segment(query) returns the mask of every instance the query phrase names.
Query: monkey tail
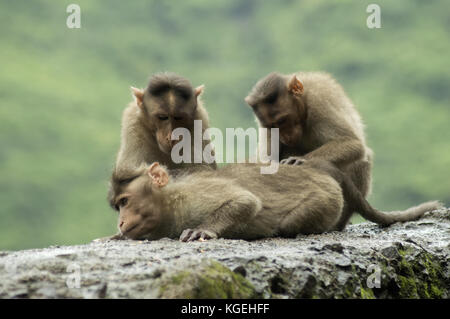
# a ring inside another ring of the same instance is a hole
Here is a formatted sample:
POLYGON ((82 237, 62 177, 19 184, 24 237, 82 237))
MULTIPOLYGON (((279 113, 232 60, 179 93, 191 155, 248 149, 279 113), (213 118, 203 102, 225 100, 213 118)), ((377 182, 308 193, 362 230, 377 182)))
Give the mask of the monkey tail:
POLYGON ((429 201, 402 211, 382 212, 372 207, 362 195, 349 178, 344 178, 343 184, 344 197, 348 199, 347 202, 351 205, 353 210, 359 213, 368 220, 383 225, 389 225, 394 223, 414 220, 422 216, 426 212, 438 209, 443 207, 442 203, 438 201, 429 201))
POLYGON ((419 218, 426 212, 441 208, 443 205, 438 201, 429 201, 413 207, 407 209, 403 211, 397 211, 385 212, 379 211, 370 206, 364 198, 366 208, 365 210, 361 207, 358 211, 364 218, 382 225, 388 225, 392 224, 396 222, 401 222, 414 220, 419 218))

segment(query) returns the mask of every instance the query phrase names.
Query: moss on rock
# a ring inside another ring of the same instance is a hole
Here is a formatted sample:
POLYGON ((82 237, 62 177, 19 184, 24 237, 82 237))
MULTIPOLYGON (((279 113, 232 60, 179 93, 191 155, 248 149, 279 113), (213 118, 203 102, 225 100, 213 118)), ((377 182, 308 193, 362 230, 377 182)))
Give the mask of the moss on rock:
POLYGON ((254 287, 240 274, 235 273, 217 261, 207 260, 209 261, 203 261, 200 265, 189 270, 180 271, 170 274, 163 278, 160 287, 159 294, 161 298, 213 299, 222 298, 253 298, 257 297, 254 287))
POLYGON ((411 249, 403 249, 399 251, 401 258, 398 264, 398 269, 397 284, 399 288, 398 295, 401 298, 443 298, 445 289, 444 284, 445 280, 442 271, 442 265, 434 256, 424 251, 413 257, 412 254, 411 249))
POLYGON ((363 288, 363 286, 361 286, 360 291, 360 295, 361 299, 375 299, 375 296, 373 290, 369 288, 363 288))

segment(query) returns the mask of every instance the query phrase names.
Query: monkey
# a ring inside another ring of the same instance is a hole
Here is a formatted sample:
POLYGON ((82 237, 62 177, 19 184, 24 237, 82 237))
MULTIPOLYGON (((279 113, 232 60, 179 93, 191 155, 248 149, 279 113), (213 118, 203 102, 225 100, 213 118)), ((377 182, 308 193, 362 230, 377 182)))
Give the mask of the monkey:
MULTIPOLYGON (((134 99, 124 111, 122 116, 121 141, 114 170, 118 172, 125 171, 132 171, 145 163, 149 164, 158 161, 166 165, 169 169, 178 168, 196 164, 178 164, 173 162, 171 158, 172 147, 178 142, 171 139, 172 130, 180 127, 188 129, 193 137, 194 120, 200 120, 202 124, 202 135, 209 126, 208 114, 200 98, 204 89, 204 85, 193 88, 189 80, 173 73, 156 73, 151 77, 146 90, 131 87, 134 99)), ((215 160, 207 164, 204 160, 201 164, 216 168, 215 160)), ((202 149, 209 141, 202 138, 202 149)), ((191 137, 192 151, 194 151, 193 139, 191 137)))
MULTIPOLYGON (((133 169, 121 170, 114 170, 110 177, 108 194, 107 196, 107 200, 111 207, 115 208, 113 203, 115 198, 116 198, 123 193, 128 184, 130 184, 134 179, 138 178, 149 164, 143 163, 140 166, 133 169)), ((216 167, 207 166, 203 165, 198 166, 194 165, 195 166, 186 166, 186 167, 170 169, 170 175, 174 177, 191 174, 200 171, 211 171, 216 169, 216 167)))
POLYGON ((437 201, 430 201, 404 211, 385 213, 372 208, 350 178, 333 164, 325 160, 318 158, 309 160, 300 166, 281 165, 277 173, 272 175, 260 174, 259 164, 231 164, 216 170, 201 170, 191 173, 171 176, 165 167, 156 162, 147 167, 141 167, 141 174, 125 187, 110 203, 119 213, 118 226, 121 238, 155 240, 166 237, 188 241, 222 238, 251 240, 270 237, 294 237, 300 234, 316 234, 336 230, 346 201, 351 209, 359 212, 366 218, 382 225, 389 225, 396 222, 416 219, 426 212, 439 208, 443 205, 437 201))
MULTIPOLYGON (((191 133, 191 149, 192 153, 198 150, 193 138, 194 120, 200 120, 202 125, 202 151, 209 140, 203 136, 209 125, 208 113, 204 107, 200 97, 204 89, 204 85, 193 88, 189 80, 174 73, 165 72, 155 74, 150 79, 146 90, 131 87, 134 99, 122 113, 121 141, 108 191, 108 200, 113 196, 117 196, 117 191, 136 177, 141 165, 147 166, 153 162, 158 161, 174 171, 185 169, 216 169, 216 164, 214 160, 209 164, 203 157, 202 163, 173 163, 171 156, 172 147, 178 142, 171 140, 171 135, 174 129, 181 127, 188 129, 191 133)), ((210 152, 214 157, 214 148, 210 152)))
MULTIPOLYGON (((371 190, 371 176, 373 157, 373 151, 367 146, 362 120, 358 112, 344 90, 331 75, 323 72, 303 72, 287 75, 273 72, 257 82, 245 99, 246 103, 251 106, 260 127, 279 129, 280 152, 279 156, 281 164, 290 164, 299 165, 314 158, 321 158, 329 161, 348 174, 363 196, 367 197, 371 190)), ((344 229, 353 212, 348 211, 342 215, 338 228, 344 229)), ((266 147, 270 151, 270 141, 266 147)))

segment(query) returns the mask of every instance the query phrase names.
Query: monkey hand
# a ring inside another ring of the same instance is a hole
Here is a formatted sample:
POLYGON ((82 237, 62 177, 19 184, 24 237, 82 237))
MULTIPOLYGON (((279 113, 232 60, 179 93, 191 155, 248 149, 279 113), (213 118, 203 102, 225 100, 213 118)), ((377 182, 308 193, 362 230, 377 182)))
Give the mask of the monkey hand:
POLYGON ((121 240, 126 239, 120 233, 112 236, 111 236, 99 238, 93 240, 92 242, 96 243, 101 242, 105 242, 113 240, 121 240))
POLYGON ((306 162, 306 159, 302 157, 289 157, 280 161, 280 164, 293 165, 300 165, 306 162))
POLYGON ((218 237, 216 233, 215 232, 202 229, 187 229, 182 232, 182 233, 180 237, 180 241, 186 242, 198 240, 203 241, 203 240, 214 239, 218 237))

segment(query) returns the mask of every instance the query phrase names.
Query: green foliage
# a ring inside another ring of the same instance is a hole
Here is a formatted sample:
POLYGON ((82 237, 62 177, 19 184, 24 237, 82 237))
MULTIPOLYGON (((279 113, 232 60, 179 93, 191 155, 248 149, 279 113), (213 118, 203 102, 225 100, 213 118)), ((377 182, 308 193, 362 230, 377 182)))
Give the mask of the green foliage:
POLYGON ((401 209, 429 199, 439 199, 450 204, 448 169, 450 165, 449 131, 450 71, 448 67, 450 6, 449 1, 378 1, 382 15, 382 28, 370 30, 366 26, 368 1, 238 1, 94 1, 79 0, 82 29, 68 29, 66 8, 70 1, 19 1, 0 2, 0 105, 0 201, 0 249, 15 249, 87 242, 94 238, 112 234, 115 230, 116 217, 106 204, 107 181, 119 144, 121 111, 131 99, 129 85, 145 86, 149 75, 155 72, 169 70, 188 77, 194 85, 206 84, 204 99, 214 127, 255 127, 252 113, 242 100, 257 79, 274 70, 286 73, 301 70, 324 70, 332 73, 344 87, 359 109, 367 126, 368 142, 375 152, 374 182, 371 203, 383 210, 401 209))

